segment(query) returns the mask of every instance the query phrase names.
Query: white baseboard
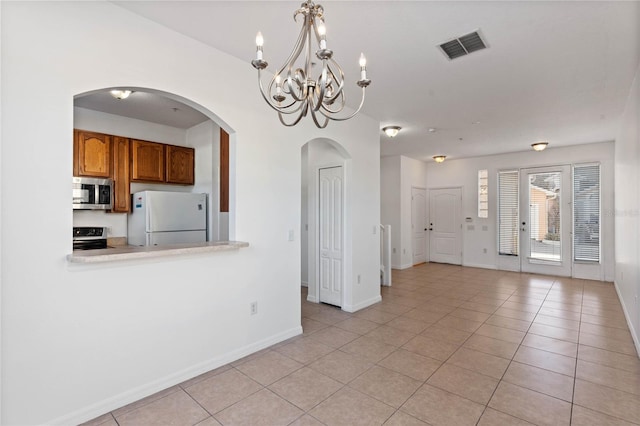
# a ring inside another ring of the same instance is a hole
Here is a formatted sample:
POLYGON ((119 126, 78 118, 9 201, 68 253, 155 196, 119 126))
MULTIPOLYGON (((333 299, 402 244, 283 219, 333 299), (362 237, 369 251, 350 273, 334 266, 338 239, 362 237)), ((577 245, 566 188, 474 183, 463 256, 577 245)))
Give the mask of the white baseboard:
POLYGON ((308 295, 307 297, 307 301, 310 302, 315 303, 319 303, 319 302, 318 298, 314 295, 308 295))
POLYGON ((379 295, 375 297, 362 302, 355 305, 346 305, 342 306, 342 310, 352 313, 360 310, 379 302, 382 300, 382 297, 379 295))
POLYGON ((623 310, 627 324, 629 328, 636 350, 638 356, 640 357, 640 342, 638 337, 637 332, 634 327, 633 323, 625 305, 619 288, 617 282, 614 281, 614 287, 623 310))
POLYGON ((400 270, 407 269, 413 267, 413 265, 411 264, 405 264, 401 265, 392 265, 392 269, 400 270))
POLYGON ((263 349, 298 335, 302 334, 302 327, 298 326, 246 346, 187 368, 177 372, 98 402, 65 415, 44 423, 48 425, 61 425, 80 424, 121 407, 151 395, 204 373, 215 369, 263 349))
POLYGON ((495 265, 480 264, 468 263, 463 263, 463 265, 461 266, 468 267, 485 269, 497 270, 497 266, 495 265))
POLYGON ((308 287, 308 282, 306 281, 301 281, 301 286, 306 287, 308 287))

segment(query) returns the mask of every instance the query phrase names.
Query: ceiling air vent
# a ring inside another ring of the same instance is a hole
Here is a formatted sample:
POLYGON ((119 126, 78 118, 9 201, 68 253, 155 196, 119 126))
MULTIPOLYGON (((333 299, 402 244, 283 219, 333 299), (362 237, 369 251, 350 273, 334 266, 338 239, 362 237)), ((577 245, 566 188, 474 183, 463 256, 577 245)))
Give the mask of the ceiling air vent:
POLYGON ((440 48, 447 57, 451 60, 468 54, 478 50, 484 49, 487 47, 478 30, 459 37, 439 45, 440 48))

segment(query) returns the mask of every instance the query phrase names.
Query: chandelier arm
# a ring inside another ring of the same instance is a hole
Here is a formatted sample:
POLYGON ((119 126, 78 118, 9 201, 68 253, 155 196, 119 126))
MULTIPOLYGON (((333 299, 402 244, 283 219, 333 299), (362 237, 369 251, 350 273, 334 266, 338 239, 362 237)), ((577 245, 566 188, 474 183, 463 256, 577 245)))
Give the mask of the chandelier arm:
POLYGON ((343 93, 340 97, 340 101, 338 105, 334 102, 330 104, 327 103, 323 104, 323 111, 324 111, 329 114, 337 114, 341 112, 344 108, 346 104, 346 98, 343 93), (335 104, 336 104, 336 108, 330 108, 335 104))
POLYGON ((315 113, 323 106, 324 100, 325 91, 327 83, 327 70, 324 65, 320 78, 318 82, 317 93, 314 89, 314 94, 316 98, 316 101, 312 109, 315 113))
MULTIPOLYGON (((297 58, 301 52, 307 34, 306 27, 307 18, 306 17, 297 40, 291 53, 285 62, 280 71, 281 73, 290 63, 293 64, 295 58, 297 58)), ((289 66, 289 71, 291 68, 289 66)))
POLYGON ((271 108, 279 112, 291 113, 293 112, 287 112, 282 110, 289 108, 295 104, 295 101, 294 101, 287 105, 283 106, 279 106, 273 103, 268 97, 265 93, 264 88, 262 83, 260 70, 258 70, 258 79, 260 91, 264 99, 271 108))
MULTIPOLYGON (((286 81, 287 90, 284 92, 288 94, 293 98, 295 102, 301 102, 305 99, 306 95, 306 89, 305 85, 301 85, 299 81, 296 79, 291 78, 291 66, 289 66, 288 73, 286 81), (297 85, 297 89, 301 91, 303 96, 296 95, 292 82, 294 79, 297 85)), ((304 75, 304 70, 299 69, 296 71, 301 71, 304 75)), ((284 84, 283 87, 284 90, 284 84)))
POLYGON ((362 107, 364 103, 365 97, 365 87, 362 87, 362 98, 359 106, 357 110, 355 111, 350 115, 349 116, 340 118, 327 116, 325 112, 321 111, 322 114, 326 117, 334 121, 344 121, 348 120, 352 118, 357 114, 358 114, 362 107))
POLYGON ((318 128, 323 129, 328 125, 329 119, 323 112, 322 116, 323 115, 325 119, 323 124, 320 124, 317 118, 316 113, 312 108, 311 111, 311 115, 313 120, 315 124, 318 128))
MULTIPOLYGON (((306 97, 306 85, 298 83, 299 88, 302 92, 302 96, 298 97, 293 89, 292 81, 293 79, 291 74, 295 61, 299 56, 306 43, 307 37, 306 25, 307 19, 305 16, 305 21, 300 32, 300 34, 292 52, 276 75, 280 74, 287 70, 287 77, 285 80, 289 90, 287 93, 291 95, 294 100, 300 102, 306 97)), ((306 75, 303 75, 304 79, 306 79, 306 75)))
MULTIPOLYGON (((298 109, 302 109, 302 110, 298 116, 293 122, 288 124, 284 120, 284 118, 283 113, 279 111, 278 114, 279 119, 282 124, 287 127, 292 127, 299 123, 301 119, 305 116, 306 108, 303 109, 299 107, 298 109)), ((300 106, 305 106, 306 104, 304 103, 300 106)))
POLYGON ((296 56, 292 60, 287 62, 282 68, 282 72, 287 68, 287 74, 286 83, 288 87, 288 91, 285 91, 296 101, 301 102, 306 98, 308 90, 306 83, 307 73, 304 69, 298 68, 293 72, 294 76, 292 78, 292 70, 295 65, 295 62, 298 58, 304 46, 306 38, 306 34, 305 32, 303 43, 296 47, 297 49, 296 56), (299 97, 295 90, 294 91, 293 81, 295 81, 297 88, 300 93, 299 97), (299 76, 302 80, 300 82, 299 76))
POLYGON ((337 105, 334 98, 331 102, 325 102, 323 105, 323 109, 326 113, 333 114, 337 114, 341 112, 344 108, 346 104, 346 96, 342 90, 339 95, 340 102, 337 105), (335 105, 335 109, 331 107, 335 105))
POLYGON ((333 96, 327 99, 325 103, 331 104, 343 93, 344 85, 344 73, 342 69, 338 63, 332 58, 331 61, 337 68, 340 74, 340 78, 338 78, 330 65, 327 66, 327 68, 333 77, 333 81, 339 82, 338 88, 333 96))

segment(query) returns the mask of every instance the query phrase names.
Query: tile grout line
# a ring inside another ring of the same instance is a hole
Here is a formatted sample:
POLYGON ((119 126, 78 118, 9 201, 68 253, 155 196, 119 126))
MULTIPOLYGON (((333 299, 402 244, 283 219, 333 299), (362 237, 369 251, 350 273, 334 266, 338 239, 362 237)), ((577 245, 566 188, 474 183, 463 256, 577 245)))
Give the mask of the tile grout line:
MULTIPOLYGON (((503 381, 505 376, 511 365, 515 356, 522 345, 522 343, 526 337, 528 331, 534 323, 535 319, 547 298, 549 293, 553 287, 555 280, 553 282, 547 291, 545 298, 540 306, 536 312, 534 318, 525 332, 523 337, 512 357, 509 361, 509 363, 503 373, 496 387, 492 393, 476 425, 477 425, 488 407, 496 411, 503 412, 493 407, 489 407, 489 404, 493 398, 498 388, 503 381)), ((528 420, 522 419, 512 414, 508 413, 503 413, 516 418, 528 422, 528 420)), ((532 391, 532 389, 528 389, 532 391)))

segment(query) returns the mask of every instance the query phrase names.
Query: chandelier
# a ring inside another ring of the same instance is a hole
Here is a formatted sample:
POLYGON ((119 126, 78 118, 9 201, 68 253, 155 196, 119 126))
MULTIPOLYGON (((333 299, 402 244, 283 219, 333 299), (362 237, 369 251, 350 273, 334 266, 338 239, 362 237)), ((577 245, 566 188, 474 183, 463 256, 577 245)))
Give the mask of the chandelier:
POLYGON ((317 128, 325 128, 330 120, 345 121, 355 116, 363 106, 366 88, 371 82, 366 75, 366 59, 362 53, 359 62, 361 70, 357 85, 362 88, 362 98, 356 111, 347 116, 338 117, 345 105, 344 82, 344 71, 333 58, 333 51, 327 48, 326 33, 324 22, 324 8, 311 1, 305 1, 294 13, 294 22, 300 14, 304 19, 298 39, 289 58, 277 71, 269 83, 266 92, 262 82, 261 71, 269 65, 263 58, 263 37, 259 31, 256 37, 257 52, 256 57, 251 63, 258 71, 258 78, 260 91, 267 104, 277 111, 282 124, 289 127, 294 126, 304 117, 310 114, 317 128), (314 56, 323 63, 321 69, 316 71, 317 79, 312 78, 314 64, 312 54, 312 42, 314 38, 318 47, 314 56), (292 115, 294 120, 288 123, 284 120, 285 115, 292 115), (304 50, 304 61, 300 58, 304 50))

